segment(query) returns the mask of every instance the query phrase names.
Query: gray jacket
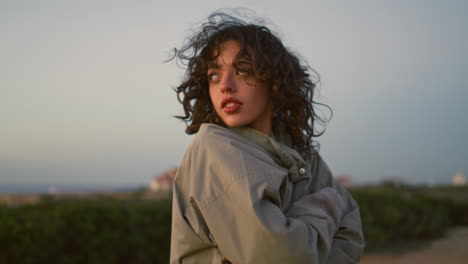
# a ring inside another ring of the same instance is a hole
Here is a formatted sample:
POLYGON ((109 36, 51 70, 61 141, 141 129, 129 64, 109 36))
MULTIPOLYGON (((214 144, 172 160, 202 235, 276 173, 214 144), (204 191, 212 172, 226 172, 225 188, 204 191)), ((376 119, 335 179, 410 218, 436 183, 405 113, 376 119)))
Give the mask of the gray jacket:
POLYGON ((254 263, 358 263, 365 244, 361 227, 359 208, 346 190, 334 181, 329 169, 317 152, 313 153, 311 161, 305 162, 298 152, 256 130, 247 128, 237 129, 229 129, 211 124, 203 124, 186 153, 176 175, 173 187, 173 207, 170 263, 220 263, 223 256, 235 264, 254 263))

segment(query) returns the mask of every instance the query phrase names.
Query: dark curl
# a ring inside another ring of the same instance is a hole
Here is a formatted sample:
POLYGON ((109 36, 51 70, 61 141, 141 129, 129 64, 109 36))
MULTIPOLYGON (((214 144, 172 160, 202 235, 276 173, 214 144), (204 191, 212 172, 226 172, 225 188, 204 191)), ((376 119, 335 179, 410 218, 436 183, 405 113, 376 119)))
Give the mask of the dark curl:
POLYGON ((174 58, 187 68, 182 84, 175 88, 179 102, 183 105, 185 115, 175 117, 184 120, 187 125, 186 133, 191 134, 197 133, 202 123, 211 123, 226 126, 218 116, 210 99, 207 72, 209 66, 216 58, 222 43, 231 40, 237 41, 241 48, 236 57, 236 61, 240 58, 248 60, 252 66, 252 72, 254 79, 266 83, 271 89, 273 108, 273 131, 278 131, 279 127, 286 132, 293 147, 306 158, 310 158, 313 149, 318 148, 318 143, 311 139, 324 134, 324 126, 328 120, 317 115, 315 105, 325 106, 331 111, 328 106, 313 101, 314 92, 319 79, 318 74, 314 71, 296 55, 284 47, 280 39, 266 27, 257 22, 253 23, 248 23, 234 16, 218 11, 210 15, 207 22, 202 24, 200 30, 187 39, 184 45, 179 49, 174 49, 174 58), (322 130, 318 132, 317 125, 322 126, 322 130), (316 77, 314 82, 309 73, 316 77))

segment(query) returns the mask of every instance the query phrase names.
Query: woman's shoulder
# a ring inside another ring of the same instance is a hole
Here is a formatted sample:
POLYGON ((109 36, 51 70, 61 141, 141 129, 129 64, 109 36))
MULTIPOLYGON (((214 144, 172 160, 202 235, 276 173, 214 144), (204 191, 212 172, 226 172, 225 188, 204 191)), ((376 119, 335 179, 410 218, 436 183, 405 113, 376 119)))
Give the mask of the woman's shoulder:
POLYGON ((270 163, 274 162, 272 156, 267 149, 252 138, 251 134, 253 129, 235 129, 227 128, 214 124, 202 124, 197 134, 191 144, 188 151, 195 160, 201 160, 214 162, 238 164, 240 161, 242 164, 263 161, 270 163))
POLYGON ((221 126, 213 124, 202 124, 199 130, 192 141, 190 148, 197 151, 206 150, 206 149, 211 150, 223 149, 232 144, 233 141, 237 141, 241 140, 238 135, 235 134, 235 132, 221 126))
POLYGON ((242 138, 233 131, 227 128, 213 124, 202 124, 199 130, 193 139, 192 142, 187 150, 186 155, 192 156, 191 161, 198 160, 209 161, 218 160, 222 157, 226 157, 227 153, 232 156, 231 160, 239 159, 244 149, 242 142, 242 138))
POLYGON ((242 133, 239 133, 239 130, 227 128, 214 124, 205 123, 201 125, 199 130, 192 143, 192 148, 217 150, 226 151, 231 150, 243 152, 248 151, 246 152, 256 149, 261 149, 261 147, 255 144, 255 141, 253 141, 247 137, 242 133))
POLYGON ((229 129, 215 124, 205 123, 201 125, 199 130, 195 138, 195 141, 210 142, 221 140, 228 138, 228 139, 231 138, 236 139, 238 136, 235 132, 229 129))

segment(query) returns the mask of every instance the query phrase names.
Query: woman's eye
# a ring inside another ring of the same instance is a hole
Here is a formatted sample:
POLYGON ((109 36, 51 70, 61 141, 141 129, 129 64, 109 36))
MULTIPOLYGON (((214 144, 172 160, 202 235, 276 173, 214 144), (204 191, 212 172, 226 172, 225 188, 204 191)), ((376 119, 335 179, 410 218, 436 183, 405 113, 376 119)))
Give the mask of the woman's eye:
POLYGON ((241 69, 237 69, 236 74, 240 76, 248 76, 252 74, 252 69, 250 68, 245 68, 241 69))
POLYGON ((206 76, 208 76, 208 80, 210 81, 214 81, 218 80, 219 77, 217 73, 210 73, 206 76))
POLYGON ((241 76, 245 76, 248 75, 248 71, 244 70, 237 70, 237 75, 241 76))

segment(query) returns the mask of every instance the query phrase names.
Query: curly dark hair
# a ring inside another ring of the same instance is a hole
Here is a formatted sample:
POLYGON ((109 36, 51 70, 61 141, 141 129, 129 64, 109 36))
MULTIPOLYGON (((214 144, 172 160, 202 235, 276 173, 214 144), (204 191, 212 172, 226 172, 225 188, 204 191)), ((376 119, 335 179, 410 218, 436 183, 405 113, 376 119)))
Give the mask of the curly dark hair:
POLYGON ((225 42, 231 40, 237 41, 241 48, 235 59, 234 68, 239 58, 246 59, 252 64, 252 75, 254 79, 266 83, 272 91, 273 111, 273 129, 280 125, 290 138, 292 147, 309 159, 313 149, 318 149, 318 143, 311 138, 323 135, 328 118, 318 116, 315 105, 326 106, 332 114, 331 108, 326 105, 313 101, 314 92, 320 76, 296 55, 285 47, 278 36, 257 20, 253 23, 248 23, 241 19, 221 11, 213 12, 208 18, 208 21, 202 24, 200 29, 187 39, 184 45, 179 49, 174 49, 174 58, 186 68, 185 76, 181 84, 175 88, 179 102, 183 105, 185 115, 175 117, 185 121, 187 134, 197 133, 202 123, 211 123, 226 126, 218 116, 211 101, 209 93, 209 81, 207 75, 208 68, 220 53, 220 46, 225 42), (323 127, 320 132, 317 128, 317 124, 323 127))

